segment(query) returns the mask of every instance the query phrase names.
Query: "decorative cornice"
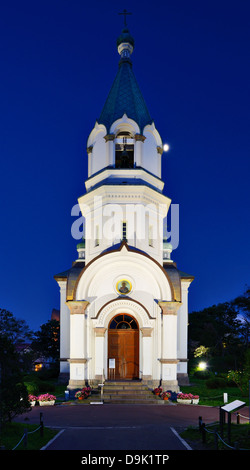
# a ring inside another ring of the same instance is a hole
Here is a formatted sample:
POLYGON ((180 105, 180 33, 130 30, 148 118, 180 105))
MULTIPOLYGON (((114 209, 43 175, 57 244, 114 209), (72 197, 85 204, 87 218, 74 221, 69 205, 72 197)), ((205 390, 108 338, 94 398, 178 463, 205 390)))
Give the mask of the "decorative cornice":
POLYGON ((89 304, 89 302, 85 300, 79 301, 74 300, 72 301, 67 301, 66 304, 68 307, 70 311, 70 314, 84 314, 86 309, 89 304))
POLYGON ((143 327, 142 329, 141 327, 142 336, 145 337, 151 337, 151 336, 153 329, 154 328, 147 327, 143 327))
POLYGON ((141 141, 144 142, 146 138, 144 135, 140 134, 135 134, 134 138, 136 142, 137 141, 141 141))
POLYGON ((98 327, 94 328, 94 329, 96 337, 104 337, 105 333, 107 329, 103 327, 98 327))
POLYGON ((83 363, 83 364, 87 363, 88 359, 82 358, 74 358, 72 359, 67 359, 67 360, 70 364, 83 363))
POLYGON ((108 134, 104 136, 104 138, 106 142, 115 140, 115 134, 108 134))
POLYGON ((165 301, 158 301, 158 304, 162 310, 162 314, 165 315, 177 315, 178 310, 182 304, 181 302, 165 301))

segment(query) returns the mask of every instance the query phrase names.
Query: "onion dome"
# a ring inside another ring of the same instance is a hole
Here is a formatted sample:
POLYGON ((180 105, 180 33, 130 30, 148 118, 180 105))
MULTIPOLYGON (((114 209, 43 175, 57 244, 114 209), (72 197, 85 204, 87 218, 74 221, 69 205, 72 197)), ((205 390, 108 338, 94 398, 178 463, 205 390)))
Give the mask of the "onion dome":
POLYGON ((145 126, 153 122, 148 110, 144 99, 132 69, 132 62, 130 57, 134 48, 134 40, 126 26, 117 40, 118 52, 121 58, 120 58, 118 71, 100 116, 96 121, 100 124, 104 124, 108 133, 113 123, 118 119, 120 119, 126 114, 128 118, 133 119, 138 125, 142 133, 145 126))

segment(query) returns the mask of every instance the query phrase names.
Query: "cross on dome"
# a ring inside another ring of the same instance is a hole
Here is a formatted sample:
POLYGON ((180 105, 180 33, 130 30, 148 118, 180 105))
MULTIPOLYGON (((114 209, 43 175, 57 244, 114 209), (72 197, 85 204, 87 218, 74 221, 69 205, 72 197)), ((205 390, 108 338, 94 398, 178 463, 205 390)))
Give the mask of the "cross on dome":
POLYGON ((132 13, 126 11, 128 10, 124 9, 123 12, 117 14, 122 15, 124 15, 124 25, 126 28, 127 24, 126 17, 127 15, 131 15, 132 13))

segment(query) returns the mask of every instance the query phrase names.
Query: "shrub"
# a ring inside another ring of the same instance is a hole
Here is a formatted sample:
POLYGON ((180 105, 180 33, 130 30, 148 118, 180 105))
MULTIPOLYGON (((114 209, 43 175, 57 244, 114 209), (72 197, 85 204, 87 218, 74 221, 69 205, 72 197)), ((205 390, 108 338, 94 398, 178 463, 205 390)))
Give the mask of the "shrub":
POLYGON ((58 367, 55 365, 54 365, 49 368, 43 368, 37 372, 37 375, 40 380, 46 381, 57 378, 59 373, 60 372, 58 367))
POLYGON ((28 394, 35 395, 37 395, 39 391, 39 387, 38 387, 37 383, 33 382, 24 382, 25 387, 26 386, 28 394))
POLYGON ((206 381, 206 386, 208 389, 212 389, 223 388, 228 386, 227 381, 222 378, 212 378, 206 381))
POLYGON ((193 376, 199 379, 204 379, 204 380, 209 378, 211 374, 210 373, 209 371, 201 371, 197 370, 199 371, 195 371, 193 375, 195 375, 193 376))
POLYGON ((51 393, 55 392, 55 385, 50 383, 51 382, 40 381, 39 386, 39 391, 41 394, 44 393, 48 392, 51 393))

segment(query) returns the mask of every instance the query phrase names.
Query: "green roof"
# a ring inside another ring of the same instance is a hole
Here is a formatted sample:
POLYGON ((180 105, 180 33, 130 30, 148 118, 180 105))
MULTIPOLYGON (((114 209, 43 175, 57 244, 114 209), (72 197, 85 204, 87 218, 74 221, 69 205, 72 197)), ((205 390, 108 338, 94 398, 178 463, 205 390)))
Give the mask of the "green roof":
MULTIPOLYGON (((100 116, 97 120, 99 124, 104 124, 106 127, 108 133, 109 133, 111 125, 125 114, 136 122, 142 131, 145 126, 152 123, 153 121, 150 115, 136 79, 132 69, 132 63, 130 58, 121 58, 119 64, 119 68, 111 89, 100 116)), ((120 42, 120 38, 118 38, 118 42, 120 42)))
POLYGON ((122 31, 121 35, 118 37, 117 42, 117 46, 124 42, 128 42, 129 43, 134 47, 134 39, 130 34, 128 28, 124 28, 122 31))

